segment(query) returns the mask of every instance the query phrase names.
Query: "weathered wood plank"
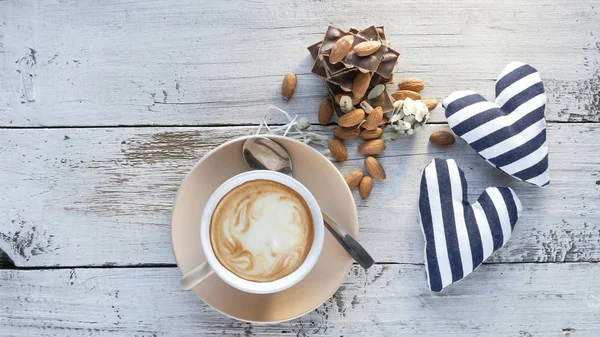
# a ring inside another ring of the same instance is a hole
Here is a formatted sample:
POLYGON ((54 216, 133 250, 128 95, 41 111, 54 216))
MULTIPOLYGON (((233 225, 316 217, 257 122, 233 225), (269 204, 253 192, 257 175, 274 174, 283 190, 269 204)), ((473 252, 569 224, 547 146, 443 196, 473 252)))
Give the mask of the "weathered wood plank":
MULTIPOLYGON (((170 210, 178 186, 191 166, 208 151, 229 139, 254 132, 255 127, 225 127, 221 128, 146 128, 1 130, 0 135, 0 224, 0 248, 9 254, 17 266, 46 266, 127 265, 161 263, 173 263, 169 232, 170 210)), ((494 262, 600 261, 600 160, 596 154, 600 141, 600 124, 550 124, 548 132, 550 151, 551 185, 542 189, 517 181, 492 168, 461 141, 449 148, 438 148, 428 142, 428 135, 435 130, 446 129, 446 125, 428 125, 414 137, 404 136, 389 144, 380 161, 388 172, 388 181, 375 183, 372 195, 364 202, 356 195, 359 214, 361 239, 378 262, 422 263, 423 259, 423 241, 418 221, 417 202, 421 170, 434 157, 455 158, 468 176, 470 197, 473 201, 485 187, 495 184, 513 186, 524 204, 523 214, 509 243, 492 257, 494 262)), ((350 160, 337 166, 344 173, 362 166, 363 157, 355 151, 356 142, 349 142, 350 160)), ((322 133, 332 128, 314 127, 322 133)))
MULTIPOLYGON (((418 75, 427 82, 426 96, 441 98, 458 89, 474 89, 490 97, 493 92, 493 80, 505 64, 513 60, 528 61, 540 70, 549 93, 548 118, 555 121, 600 121, 600 17, 597 0, 521 1, 461 0, 452 2, 411 0, 399 4, 392 0, 380 0, 377 6, 358 0, 277 2, 169 1, 115 1, 110 5, 73 2, 13 1, 0 2, 3 25, 0 34, 0 53, 3 61, 0 71, 0 126, 77 125, 199 125, 257 123, 267 104, 275 104, 316 122, 316 109, 325 92, 320 81, 310 74, 311 61, 305 47, 320 39, 329 22, 344 27, 384 24, 393 44, 403 54, 395 77, 418 75), (299 89, 290 103, 285 103, 278 94, 282 78, 289 70, 299 74, 299 89)), ((432 121, 444 120, 439 107, 432 121)))
POLYGON ((487 265, 440 295, 427 290, 423 265, 376 265, 366 273, 360 267, 354 267, 343 285, 334 296, 318 309, 303 317, 290 322, 271 325, 257 325, 238 322, 220 315, 199 300, 191 293, 178 289, 179 272, 176 268, 74 269, 31 271, 8 270, 0 272, 0 336, 188 336, 200 334, 204 336, 428 336, 565 336, 596 337, 600 328, 600 296, 597 285, 600 271, 597 264, 577 263, 573 264, 513 264, 487 265))

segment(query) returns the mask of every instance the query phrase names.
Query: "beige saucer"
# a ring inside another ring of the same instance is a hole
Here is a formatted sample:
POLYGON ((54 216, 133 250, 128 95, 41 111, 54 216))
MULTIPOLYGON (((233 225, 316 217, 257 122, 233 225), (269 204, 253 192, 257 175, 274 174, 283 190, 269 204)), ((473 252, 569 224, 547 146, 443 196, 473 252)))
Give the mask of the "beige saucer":
MULTIPOLYGON (((323 249, 316 265, 306 278, 291 288, 277 293, 264 295, 246 293, 233 288, 221 280, 214 274, 193 288, 194 292, 207 304, 223 314, 242 321, 266 323, 273 323, 292 319, 308 313, 326 301, 341 285, 351 266, 353 260, 341 247, 330 233, 326 231, 323 249)), ((180 187, 172 210, 171 233, 172 244, 177 264, 183 274, 188 272, 205 261, 200 242, 199 224, 204 205, 217 187, 231 177, 248 169, 242 157, 242 145, 247 136, 228 142, 216 148, 199 161, 190 171, 180 187)), ((349 232, 356 237, 358 233, 358 222, 357 213, 353 197, 342 176, 330 161, 308 145, 284 137, 270 136, 289 152, 293 162, 294 177, 307 187, 315 197, 320 206, 349 232)))

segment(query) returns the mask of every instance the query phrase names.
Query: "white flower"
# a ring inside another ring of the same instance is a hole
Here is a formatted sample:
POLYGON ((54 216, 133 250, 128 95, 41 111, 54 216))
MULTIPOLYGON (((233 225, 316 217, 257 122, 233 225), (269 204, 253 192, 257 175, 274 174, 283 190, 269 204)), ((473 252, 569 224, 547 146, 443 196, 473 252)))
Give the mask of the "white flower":
POLYGON ((408 123, 412 126, 415 122, 416 120, 415 116, 409 115, 403 118, 404 121, 408 123))
POLYGON ((414 102, 415 112, 415 118, 417 122, 421 122, 425 116, 429 113, 429 111, 427 107, 423 102, 419 100, 414 102))
POLYGON ((411 129, 411 124, 401 120, 399 120, 395 123, 392 123, 392 125, 396 130, 401 131, 407 130, 411 129))
POLYGON ((396 113, 401 111, 404 103, 404 100, 398 100, 393 103, 393 112, 396 113))
POLYGON ((416 113, 415 101, 408 97, 406 98, 405 99, 403 105, 403 111, 405 115, 414 115, 415 111, 416 113))

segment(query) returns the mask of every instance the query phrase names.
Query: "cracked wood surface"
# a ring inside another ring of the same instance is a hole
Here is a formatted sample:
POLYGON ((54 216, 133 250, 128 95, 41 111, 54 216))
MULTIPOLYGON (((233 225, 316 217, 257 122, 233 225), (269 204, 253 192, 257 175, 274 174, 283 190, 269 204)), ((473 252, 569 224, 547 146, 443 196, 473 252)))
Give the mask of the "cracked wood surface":
MULTIPOLYGON (((458 89, 474 89, 491 99, 495 77, 507 63, 514 60, 528 62, 539 70, 549 94, 547 118, 552 121, 600 121, 600 15, 597 0, 516 1, 406 1, 380 0, 377 6, 360 0, 301 1, 291 4, 281 1, 252 1, 235 3, 220 1, 155 1, 101 3, 13 1, 0 2, 0 12, 3 18, 0 34, 0 126, 163 125, 201 125, 257 123, 270 103, 316 122, 316 110, 326 91, 320 81, 309 72, 313 64, 305 47, 321 39, 329 23, 345 28, 352 26, 384 25, 393 47, 402 53, 395 75, 396 80, 411 76, 423 77, 427 86, 424 96, 440 99, 458 89), (293 99, 286 104, 279 93, 283 76, 290 71, 298 73, 298 88, 293 99), (395 8, 391 12, 380 8, 395 8)), ((444 121, 439 112, 431 121, 444 121)))
MULTIPOLYGON (((194 163, 210 150, 230 139, 255 132, 257 127, 180 128, 17 129, 0 131, 0 151, 6 157, 0 163, 0 249, 5 250, 17 266, 85 266, 155 264, 173 264, 169 231, 170 209, 180 182, 194 163)), ((379 156, 389 179, 375 183, 372 194, 367 200, 361 200, 355 191, 359 215, 361 240, 379 262, 423 263, 423 242, 418 220, 417 201, 421 171, 434 157, 455 158, 467 175, 470 199, 474 200, 487 186, 504 185, 513 187, 523 202, 524 209, 511 240, 490 259, 494 262, 533 262, 600 261, 600 162, 595 154, 600 144, 600 123, 549 124, 548 134, 550 153, 551 183, 545 190, 516 180, 496 170, 484 161, 461 140, 446 149, 428 143, 428 136, 435 130, 447 129, 447 125, 429 125, 413 136, 403 136, 395 141, 388 141, 387 150, 379 156)), ((348 142, 350 160, 336 165, 343 174, 363 166, 363 157, 356 150, 359 141, 348 142)), ((313 126, 319 133, 330 134, 332 127, 313 126)))
POLYGON ((439 295, 426 289, 423 265, 376 265, 366 272, 355 265, 340 289, 324 304, 312 312, 291 322, 266 325, 242 323, 225 317, 206 306, 191 293, 178 289, 179 270, 173 268, 22 270, 0 270, 0 335, 7 336, 281 336, 480 336, 512 337, 519 336, 553 337, 558 336, 597 337, 600 330, 600 295, 597 284, 600 273, 599 264, 510 264, 486 265, 439 295))

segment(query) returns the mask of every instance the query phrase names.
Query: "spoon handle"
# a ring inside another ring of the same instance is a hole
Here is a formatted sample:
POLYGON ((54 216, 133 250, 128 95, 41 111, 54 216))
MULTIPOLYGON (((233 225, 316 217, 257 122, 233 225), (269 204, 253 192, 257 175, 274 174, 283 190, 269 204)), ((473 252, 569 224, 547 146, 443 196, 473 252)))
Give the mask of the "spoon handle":
POLYGON ((324 220, 324 223, 327 228, 340 244, 359 265, 366 269, 370 268, 374 264, 374 260, 370 255, 354 237, 350 234, 340 225, 327 214, 326 212, 322 211, 322 215, 324 220))

